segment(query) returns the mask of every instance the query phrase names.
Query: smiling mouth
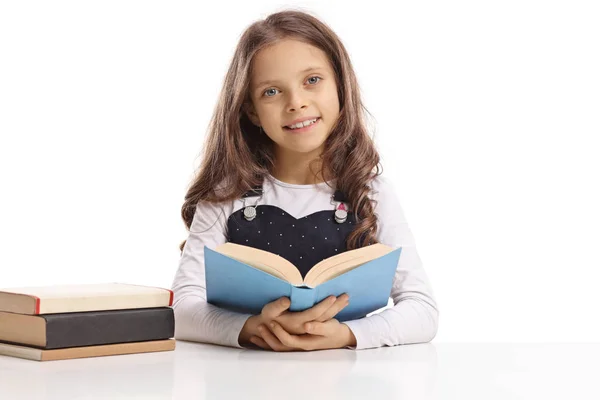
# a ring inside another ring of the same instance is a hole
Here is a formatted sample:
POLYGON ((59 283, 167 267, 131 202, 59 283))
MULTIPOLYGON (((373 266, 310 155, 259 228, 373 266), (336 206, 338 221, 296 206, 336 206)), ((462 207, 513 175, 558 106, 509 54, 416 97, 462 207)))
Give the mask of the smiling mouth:
POLYGON ((308 125, 301 128, 296 128, 292 129, 287 127, 288 126, 284 126, 283 129, 289 132, 299 133, 308 131, 316 125, 320 123, 321 119, 321 117, 318 117, 314 123, 308 125))

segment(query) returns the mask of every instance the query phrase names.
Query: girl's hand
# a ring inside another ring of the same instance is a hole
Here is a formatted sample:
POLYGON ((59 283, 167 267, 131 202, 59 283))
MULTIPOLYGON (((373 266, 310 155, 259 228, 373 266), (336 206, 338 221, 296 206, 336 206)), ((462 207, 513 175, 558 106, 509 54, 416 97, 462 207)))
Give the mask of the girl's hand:
POLYGON ((334 296, 330 296, 311 308, 300 312, 293 312, 287 311, 290 305, 290 299, 285 296, 265 305, 260 314, 249 317, 242 329, 238 338, 238 343, 243 346, 247 345, 250 341, 250 337, 255 336, 262 337, 258 327, 264 325, 276 319, 281 324, 290 332, 296 334, 305 333, 304 323, 311 321, 316 321, 321 322, 330 319, 348 304, 348 295, 344 294, 337 298, 334 296))
POLYGON ((335 319, 331 319, 325 322, 309 322, 305 324, 305 329, 310 334, 298 335, 293 335, 289 333, 279 324, 275 321, 271 321, 268 328, 261 324, 258 328, 259 332, 262 337, 254 336, 250 337, 250 342, 264 349, 278 351, 296 351, 301 350, 308 351, 326 349, 333 349, 356 345, 356 339, 348 326, 339 322, 335 319))
POLYGON ((285 311, 273 319, 277 322, 290 334, 298 335, 306 333, 305 324, 312 321, 323 322, 330 320, 340 312, 344 308, 348 305, 349 297, 346 293, 336 297, 330 296, 311 308, 300 312, 285 311))

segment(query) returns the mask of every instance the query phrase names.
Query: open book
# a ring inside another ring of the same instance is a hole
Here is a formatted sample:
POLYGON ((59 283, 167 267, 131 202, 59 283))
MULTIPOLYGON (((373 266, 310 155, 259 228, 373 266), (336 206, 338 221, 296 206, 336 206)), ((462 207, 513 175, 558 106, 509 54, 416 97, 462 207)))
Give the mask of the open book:
POLYGON ((313 266, 303 280, 299 270, 289 261, 282 257, 267 251, 243 245, 227 242, 212 249, 205 245, 204 251, 206 278, 207 301, 214 305, 234 311, 258 315, 264 305, 281 297, 287 297, 291 299, 290 311, 300 311, 310 308, 331 295, 338 296, 344 293, 349 294, 349 304, 335 317, 340 321, 361 318, 369 313, 387 305, 400 255, 401 249, 378 243, 352 250, 346 251, 323 260, 313 266))

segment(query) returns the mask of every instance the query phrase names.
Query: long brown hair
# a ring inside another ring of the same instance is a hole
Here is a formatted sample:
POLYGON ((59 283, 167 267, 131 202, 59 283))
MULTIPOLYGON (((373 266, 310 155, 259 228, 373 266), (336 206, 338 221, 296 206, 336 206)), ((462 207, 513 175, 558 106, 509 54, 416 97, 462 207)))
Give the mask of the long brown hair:
MULTIPOLYGON (((261 134, 258 127, 251 123, 244 111, 250 102, 249 85, 253 58, 258 51, 282 39, 292 39, 299 40, 319 48, 327 54, 335 74, 340 105, 339 117, 325 143, 324 150, 315 162, 319 162, 321 176, 334 175, 336 182, 336 188, 345 193, 356 218, 355 228, 348 236, 346 244, 348 250, 376 243, 377 221, 369 194, 371 180, 382 173, 379 155, 365 125, 366 112, 370 114, 361 101, 359 86, 347 52, 338 36, 325 24, 315 17, 303 11, 285 10, 270 15, 263 20, 255 22, 244 31, 234 53, 209 125, 200 168, 186 194, 181 214, 189 232, 197 203, 201 201, 216 203, 238 199, 242 194, 263 183, 263 178, 272 171, 275 164, 274 153, 274 142, 265 134, 261 134)), ((179 244, 182 252, 186 241, 179 244)))

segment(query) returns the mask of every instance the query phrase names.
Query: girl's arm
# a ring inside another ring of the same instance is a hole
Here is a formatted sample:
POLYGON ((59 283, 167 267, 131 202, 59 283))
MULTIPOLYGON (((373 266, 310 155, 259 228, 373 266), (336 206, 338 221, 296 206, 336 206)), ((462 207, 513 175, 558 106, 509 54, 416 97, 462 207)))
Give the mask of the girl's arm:
POLYGON ((175 339, 218 344, 233 347, 243 347, 237 342, 240 332, 246 321, 251 315, 234 312, 220 308, 206 302, 205 274, 204 261, 204 246, 207 245, 212 248, 226 242, 226 231, 225 224, 227 215, 221 206, 205 202, 199 202, 190 229, 190 233, 188 237, 180 259, 179 266, 172 287, 174 294, 173 306, 175 317, 175 339))
POLYGON ((379 176, 374 184, 374 189, 378 190, 374 197, 378 202, 375 207, 375 211, 378 216, 378 232, 377 239, 381 243, 402 249, 391 292, 394 306, 376 314, 361 319, 344 322, 354 334, 357 344, 348 348, 359 349, 415 343, 429 342, 436 336, 438 327, 438 310, 431 286, 416 249, 414 238, 405 218, 404 213, 392 184, 386 179, 379 176))

